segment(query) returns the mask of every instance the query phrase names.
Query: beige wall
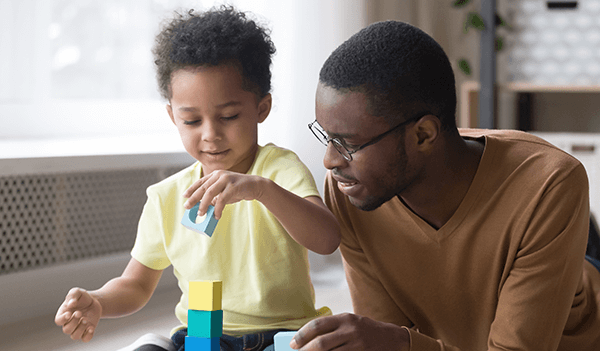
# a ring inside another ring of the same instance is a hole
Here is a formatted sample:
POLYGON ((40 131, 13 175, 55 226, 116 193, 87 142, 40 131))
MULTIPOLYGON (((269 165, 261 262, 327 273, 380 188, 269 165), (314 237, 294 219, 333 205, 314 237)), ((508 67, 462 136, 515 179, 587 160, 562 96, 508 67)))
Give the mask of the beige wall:
MULTIPOLYGON (((462 28, 465 17, 468 12, 479 8, 479 1, 474 1, 465 8, 461 9, 453 8, 450 1, 430 0, 372 0, 367 2, 368 19, 369 23, 386 20, 398 20, 406 22, 418 27, 430 35, 443 47, 451 62, 455 73, 458 98, 460 102, 460 86, 467 80, 478 80, 479 54, 478 48, 479 42, 479 35, 474 29, 465 34, 462 28), (472 75, 468 77, 458 69, 457 62, 461 57, 470 60, 472 71, 472 75)), ((457 116, 461 115, 460 106, 457 106, 457 116)))

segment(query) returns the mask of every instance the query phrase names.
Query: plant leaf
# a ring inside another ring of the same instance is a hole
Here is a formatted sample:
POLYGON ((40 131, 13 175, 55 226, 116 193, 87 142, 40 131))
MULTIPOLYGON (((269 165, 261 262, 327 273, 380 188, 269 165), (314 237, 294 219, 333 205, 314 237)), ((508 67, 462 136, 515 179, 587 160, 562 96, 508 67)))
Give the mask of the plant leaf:
POLYGON ((467 32, 469 27, 472 27, 479 30, 484 30, 485 28, 485 24, 482 17, 477 13, 475 12, 471 12, 467 14, 467 19, 464 26, 465 32, 467 32))
POLYGON ((510 29, 511 28, 509 24, 498 14, 496 12, 495 17, 495 25, 498 27, 506 27, 510 29))
POLYGON ((503 37, 499 36, 498 35, 495 39, 495 51, 498 52, 502 50, 504 45, 504 41, 503 37))
POLYGON ((458 65, 461 71, 468 76, 472 75, 471 74, 471 69, 468 60, 464 59, 461 59, 458 61, 458 65))
POLYGON ((455 0, 452 5, 452 6, 457 8, 462 7, 470 3, 470 0, 455 0))

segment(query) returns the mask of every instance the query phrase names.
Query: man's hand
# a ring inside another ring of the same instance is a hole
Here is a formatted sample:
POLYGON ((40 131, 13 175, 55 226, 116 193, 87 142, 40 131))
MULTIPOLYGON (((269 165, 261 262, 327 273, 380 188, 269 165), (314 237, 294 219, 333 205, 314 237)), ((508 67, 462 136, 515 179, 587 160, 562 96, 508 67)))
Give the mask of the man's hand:
POLYGON ((343 314, 323 317, 310 321, 297 332, 289 345, 294 349, 299 349, 303 351, 348 350, 357 350, 366 351, 370 350, 379 351, 383 350, 390 351, 408 350, 410 345, 408 331, 394 324, 378 322, 371 319, 353 314, 345 313, 343 314))
POLYGON ((91 295, 86 290, 79 288, 74 288, 69 291, 64 301, 59 308, 55 317, 55 322, 58 326, 62 326, 63 333, 70 335, 71 339, 86 342, 90 341, 97 326, 102 312, 102 308, 98 300, 91 295))

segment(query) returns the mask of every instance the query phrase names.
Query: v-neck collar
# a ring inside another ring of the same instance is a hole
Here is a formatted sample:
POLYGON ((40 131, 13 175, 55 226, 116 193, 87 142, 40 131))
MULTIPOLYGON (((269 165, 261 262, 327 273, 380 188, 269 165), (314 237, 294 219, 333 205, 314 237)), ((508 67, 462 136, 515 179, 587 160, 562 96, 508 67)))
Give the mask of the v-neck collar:
POLYGON ((485 135, 477 137, 473 136, 466 136, 465 139, 475 140, 483 138, 485 143, 483 153, 472 182, 465 196, 454 213, 446 223, 441 228, 436 229, 416 214, 401 201, 397 195, 392 201, 397 202, 393 205, 403 208, 413 221, 430 240, 438 243, 451 236, 467 216, 471 210, 476 204, 485 185, 487 172, 493 165, 496 151, 495 140, 485 135))

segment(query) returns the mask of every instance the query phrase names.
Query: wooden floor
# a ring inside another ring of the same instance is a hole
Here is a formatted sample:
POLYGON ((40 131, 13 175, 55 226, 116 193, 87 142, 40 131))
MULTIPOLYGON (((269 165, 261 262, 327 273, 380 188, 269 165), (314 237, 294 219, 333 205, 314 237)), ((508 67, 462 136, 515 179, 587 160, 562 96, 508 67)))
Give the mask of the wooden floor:
MULTIPOLYGON (((140 312, 124 318, 107 320, 101 320, 93 340, 87 344, 73 341, 67 336, 61 333, 61 329, 53 323, 54 315, 37 318, 15 325, 0 326, 0 345, 2 350, 19 351, 44 350, 59 351, 113 351, 131 343, 144 334, 150 332, 168 336, 171 329, 179 323, 174 314, 174 308, 180 297, 180 290, 169 290, 157 291, 148 304, 140 312)), ((334 313, 351 312, 351 300, 346 285, 342 283, 337 286, 325 285, 315 286, 316 300, 317 307, 326 306, 330 307, 334 313)))

